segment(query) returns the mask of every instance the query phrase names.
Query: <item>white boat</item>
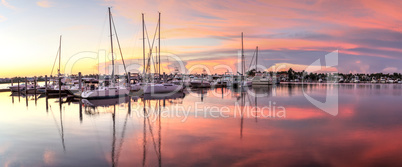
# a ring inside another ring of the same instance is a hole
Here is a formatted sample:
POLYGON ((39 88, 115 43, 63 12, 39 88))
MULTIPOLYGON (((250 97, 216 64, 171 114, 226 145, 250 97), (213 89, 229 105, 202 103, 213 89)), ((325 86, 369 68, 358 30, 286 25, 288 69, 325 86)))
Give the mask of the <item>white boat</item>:
POLYGON ((360 83, 359 77, 357 76, 355 76, 355 78, 353 80, 354 83, 360 83))
MULTIPOLYGON (((26 85, 24 84, 20 84, 22 85, 17 86, 19 85, 9 86, 9 87, 12 92, 18 92, 22 90, 24 88, 25 88, 26 85)), ((28 85, 28 88, 33 88, 35 87, 31 84, 32 85, 28 85)))
POLYGON ((222 84, 226 86, 227 87, 231 87, 232 85, 232 75, 230 73, 226 72, 225 73, 225 74, 221 79, 222 84))
POLYGON ((144 83, 137 83, 135 84, 131 84, 130 87, 130 91, 138 91, 142 89, 142 87, 146 84, 144 83))
POLYGON ((269 76, 259 73, 257 73, 253 78, 251 81, 253 86, 264 85, 272 85, 272 80, 269 76))
POLYGON ((324 81, 321 79, 319 79, 318 82, 321 83, 324 81))
POLYGON ((94 90, 88 90, 84 91, 81 93, 81 97, 85 99, 96 99, 109 98, 113 98, 125 96, 129 94, 129 90, 124 87, 117 86, 113 87, 114 86, 110 86, 108 87, 99 87, 98 89, 94 90))
POLYGON ((211 83, 208 81, 202 78, 197 78, 195 79, 194 79, 191 81, 190 82, 191 87, 196 88, 207 88, 211 87, 211 83))
POLYGON ((387 83, 394 83, 394 80, 393 79, 389 79, 388 78, 387 83))
POLYGON ((82 103, 86 106, 93 107, 98 107, 100 106, 105 107, 119 104, 128 102, 131 99, 127 96, 125 97, 117 98, 99 99, 82 99, 82 103))
POLYGON ((385 79, 381 77, 380 82, 381 83, 386 83, 386 80, 385 79))
POLYGON ((371 83, 378 83, 376 82, 378 81, 373 78, 371 81, 371 83))
POLYGON ((161 84, 147 84, 143 86, 144 94, 151 94, 162 93, 166 93, 177 92, 182 91, 183 87, 184 86, 178 85, 177 85, 169 83, 165 83, 161 84))

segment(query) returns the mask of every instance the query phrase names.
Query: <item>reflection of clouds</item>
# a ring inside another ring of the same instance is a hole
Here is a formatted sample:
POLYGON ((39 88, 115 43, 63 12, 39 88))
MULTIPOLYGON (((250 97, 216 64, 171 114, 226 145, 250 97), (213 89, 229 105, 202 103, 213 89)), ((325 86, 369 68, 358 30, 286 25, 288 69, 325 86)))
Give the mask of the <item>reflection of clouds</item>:
POLYGON ((43 160, 46 165, 54 165, 55 152, 50 150, 45 150, 43 156, 43 160))
MULTIPOLYGON (((399 157, 402 152, 402 145, 400 141, 402 128, 400 120, 402 116, 401 96, 392 92, 402 92, 400 86, 390 85, 363 85, 345 84, 339 86, 339 115, 334 117, 323 112, 313 106, 303 97, 301 86, 276 86, 276 96, 258 97, 258 106, 265 106, 270 100, 286 108, 286 118, 276 118, 265 119, 244 117, 243 128, 243 138, 239 139, 240 129, 240 117, 222 119, 196 118, 190 115, 186 122, 182 122, 182 118, 161 118, 161 124, 162 166, 266 166, 271 164, 275 166, 373 166, 398 166, 402 161, 399 157)), ((18 114, 18 103, 14 103, 14 107, 5 107, 10 111, 8 116, 30 123, 20 125, 18 121, 4 122, 6 118, 0 117, 2 127, 27 129, 34 132, 40 130, 42 135, 25 131, 15 131, 23 137, 13 141, 13 146, 5 144, 0 145, 1 164, 3 166, 103 166, 111 164, 110 152, 112 119, 110 106, 97 108, 103 113, 96 116, 85 115, 81 124, 77 114, 78 104, 63 105, 68 112, 63 112, 66 128, 66 136, 69 140, 68 150, 64 155, 55 127, 49 126, 54 124, 52 118, 45 113, 44 100, 39 99, 37 109, 32 107, 33 112, 18 114), (38 144, 37 141, 46 141, 46 144, 38 144), (44 148, 55 148, 50 151, 44 148)), ((138 166, 142 165, 143 145, 143 117, 137 118, 134 113, 143 112, 142 98, 133 104, 132 114, 128 119, 126 133, 118 164, 122 166, 138 166)), ((154 143, 158 146, 158 121, 146 121, 146 166, 158 166, 158 157, 156 153, 154 143)), ((204 104, 212 106, 229 106, 232 110, 237 97, 236 92, 227 90, 229 95, 223 98, 219 95, 223 89, 214 90, 207 89, 204 104), (217 97, 210 91, 217 91, 217 97)), ((126 110, 116 110, 116 135, 120 142, 127 112, 126 110)), ((325 91, 327 87, 322 84, 318 84, 305 87, 314 98, 325 97, 325 91)), ((199 101, 199 96, 185 96, 183 100, 183 106, 190 106, 199 101)), ((11 104, 7 93, 7 98, 0 96, 1 105, 7 106, 11 104)), ((154 113, 156 100, 151 100, 150 105, 151 109, 147 111, 154 113)), ((259 88, 256 92, 263 92, 267 89, 259 88)), ((57 104, 52 105, 53 109, 57 108, 57 104)), ((10 137, 5 132, 6 140, 10 137)), ((55 104, 51 99, 50 104, 55 104)))

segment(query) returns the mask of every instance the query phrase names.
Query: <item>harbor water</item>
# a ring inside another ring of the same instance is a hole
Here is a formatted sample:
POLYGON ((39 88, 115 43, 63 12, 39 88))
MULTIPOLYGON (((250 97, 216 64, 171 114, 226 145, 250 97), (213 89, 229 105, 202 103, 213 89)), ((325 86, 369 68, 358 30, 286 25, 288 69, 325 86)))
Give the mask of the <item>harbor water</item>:
POLYGON ((254 87, 243 89, 217 88, 213 89, 190 89, 166 97, 146 95, 137 97, 92 100, 48 98, 37 95, 24 96, 7 92, 0 92, 0 166, 16 167, 33 166, 205 166, 402 166, 402 141, 402 84, 310 84, 308 85, 289 85, 254 87), (315 105, 308 97, 322 103, 326 102, 329 92, 336 91, 336 95, 338 112, 334 114, 329 113, 315 105))

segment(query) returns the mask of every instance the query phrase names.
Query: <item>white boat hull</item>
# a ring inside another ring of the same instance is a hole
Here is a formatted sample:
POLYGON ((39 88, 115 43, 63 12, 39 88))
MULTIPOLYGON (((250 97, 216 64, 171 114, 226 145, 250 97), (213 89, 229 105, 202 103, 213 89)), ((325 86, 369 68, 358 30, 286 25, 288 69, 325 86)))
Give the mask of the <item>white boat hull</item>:
POLYGON ((144 94, 149 94, 154 93, 152 94, 159 93, 165 93, 178 92, 182 90, 183 88, 184 87, 180 85, 168 84, 148 84, 143 86, 144 94))
POLYGON ((81 98, 88 99, 96 99, 109 98, 113 98, 118 97, 125 96, 129 94, 129 90, 125 88, 104 88, 106 89, 88 90, 81 93, 81 98))

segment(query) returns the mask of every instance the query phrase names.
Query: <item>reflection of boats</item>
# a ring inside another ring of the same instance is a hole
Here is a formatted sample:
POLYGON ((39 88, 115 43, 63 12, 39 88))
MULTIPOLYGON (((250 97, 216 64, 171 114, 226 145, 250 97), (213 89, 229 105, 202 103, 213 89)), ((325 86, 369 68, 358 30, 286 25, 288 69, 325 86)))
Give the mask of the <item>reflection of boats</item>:
POLYGON ((27 91, 25 86, 22 90, 21 88, 21 93, 24 94, 43 94, 45 93, 45 89, 43 88, 37 87, 39 88, 32 87, 34 88, 27 88, 27 91))
POLYGON ((176 99, 180 98, 181 99, 185 97, 185 93, 181 92, 177 92, 172 94, 171 93, 165 94, 144 94, 143 97, 144 100, 155 100, 172 99, 176 99))
POLYGON ((18 92, 11 92, 11 95, 9 96, 22 96, 24 95, 18 92))
POLYGON ((124 97, 118 98, 99 99, 82 99, 82 103, 87 106, 94 107, 102 106, 103 107, 110 106, 114 105, 128 102, 130 99, 129 95, 124 97))
POLYGON ((205 88, 193 88, 191 89, 190 90, 191 93, 202 94, 206 94, 209 92, 207 91, 211 89, 205 88))
POLYGON ((271 86, 253 86, 252 89, 253 89, 255 94, 258 95, 266 95, 268 93, 269 95, 272 91, 273 87, 271 86))

